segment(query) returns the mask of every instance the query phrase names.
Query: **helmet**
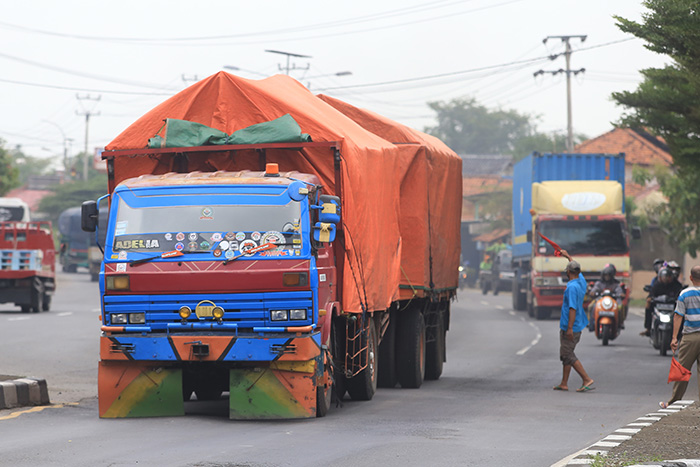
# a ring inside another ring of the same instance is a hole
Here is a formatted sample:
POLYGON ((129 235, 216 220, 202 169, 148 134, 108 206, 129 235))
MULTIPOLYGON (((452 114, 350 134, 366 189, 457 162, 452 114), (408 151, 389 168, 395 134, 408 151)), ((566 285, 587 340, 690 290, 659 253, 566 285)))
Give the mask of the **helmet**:
POLYGON ((668 262, 667 267, 672 273, 675 279, 679 277, 681 269, 680 265, 676 262, 675 261, 672 261, 668 262))
POLYGON ((658 273, 660 269, 663 265, 665 261, 664 260, 660 258, 656 258, 653 263, 653 268, 656 273, 658 273))
POLYGON ((673 278, 673 274, 669 268, 665 267, 659 270, 658 275, 658 280, 662 283, 666 283, 670 282, 673 278))
POLYGON ((611 281, 615 278, 616 270, 615 266, 611 264, 607 264, 603 269, 601 273, 601 279, 606 282, 610 282, 611 281))

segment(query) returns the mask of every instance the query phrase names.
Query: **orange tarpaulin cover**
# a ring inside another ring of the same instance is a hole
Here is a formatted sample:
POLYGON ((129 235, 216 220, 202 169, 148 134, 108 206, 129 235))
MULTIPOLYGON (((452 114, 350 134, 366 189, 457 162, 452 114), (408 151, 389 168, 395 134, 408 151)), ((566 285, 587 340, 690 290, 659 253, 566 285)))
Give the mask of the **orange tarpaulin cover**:
MULTIPOLYGON (((342 309, 347 312, 386 309, 398 296, 399 285, 408 276, 416 287, 430 287, 430 264, 421 263, 401 268, 410 254, 424 258, 426 250, 432 250, 424 230, 430 227, 430 237, 436 235, 435 250, 448 249, 454 257, 444 277, 454 276, 453 280, 435 280, 442 276, 445 265, 432 260, 434 288, 455 287, 459 247, 459 212, 451 205, 454 195, 460 198, 457 204, 461 209, 461 183, 450 187, 452 166, 440 157, 438 187, 431 186, 431 175, 423 170, 430 165, 428 146, 440 147, 451 153, 443 144, 427 135, 396 125, 409 135, 415 133, 416 140, 409 150, 384 139, 380 132, 368 131, 342 112, 315 96, 293 78, 280 75, 261 80, 250 80, 220 72, 191 86, 159 105, 132 124, 107 146, 107 151, 146 148, 148 140, 160 130, 166 117, 196 122, 230 134, 243 128, 290 114, 314 142, 335 141, 339 143, 341 158, 341 193, 336 192, 333 156, 327 148, 299 151, 267 149, 267 162, 278 162, 281 172, 296 171, 318 175, 327 192, 342 197, 343 237, 335 243, 337 251, 344 256, 342 309), (445 190, 450 191, 450 205, 435 206, 429 213, 450 226, 447 236, 424 217, 428 206, 446 202, 445 190), (410 209, 406 192, 412 188, 403 182, 410 176, 427 178, 414 186, 416 210, 410 209), (420 231, 415 239, 409 225, 420 231)), ((131 156, 114 154, 114 178, 109 188, 126 179, 145 174, 161 174, 175 170, 178 162, 170 155, 131 156)), ((233 157, 222 151, 187 157, 187 170, 213 171, 220 170, 259 170, 259 157, 254 151, 241 151, 233 157)), ((461 167, 456 167, 454 176, 461 176, 461 167)))

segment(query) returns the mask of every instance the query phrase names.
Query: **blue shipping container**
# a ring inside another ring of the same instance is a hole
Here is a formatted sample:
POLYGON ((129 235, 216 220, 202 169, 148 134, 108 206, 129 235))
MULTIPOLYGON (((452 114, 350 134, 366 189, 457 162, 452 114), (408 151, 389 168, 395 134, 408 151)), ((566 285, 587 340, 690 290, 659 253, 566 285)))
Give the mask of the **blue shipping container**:
POLYGON ((625 153, 615 154, 555 154, 547 153, 541 154, 536 152, 529 155, 514 165, 513 174, 513 194, 512 198, 513 208, 512 214, 513 228, 513 259, 529 257, 531 253, 531 242, 516 243, 515 239, 526 235, 532 227, 532 220, 530 212, 532 205, 532 184, 547 181, 576 180, 610 180, 617 181, 622 185, 623 199, 625 190, 625 153))

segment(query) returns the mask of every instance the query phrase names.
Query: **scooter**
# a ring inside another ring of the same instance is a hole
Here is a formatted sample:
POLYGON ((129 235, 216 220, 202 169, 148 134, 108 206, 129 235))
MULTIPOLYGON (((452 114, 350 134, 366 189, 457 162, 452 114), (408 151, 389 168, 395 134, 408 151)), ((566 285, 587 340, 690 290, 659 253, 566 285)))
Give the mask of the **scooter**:
POLYGON ((623 297, 615 297, 610 290, 604 290, 602 294, 597 298, 594 306, 592 320, 591 324, 594 328, 596 337, 602 340, 602 345, 607 346, 610 341, 618 337, 620 333, 620 308, 618 304, 618 299, 623 297))
POLYGON ((653 310, 652 313, 652 323, 650 331, 650 339, 652 344, 655 349, 659 350, 661 356, 665 356, 670 349, 670 345, 673 333, 673 316, 675 308, 676 299, 665 295, 661 295, 652 299, 653 310))

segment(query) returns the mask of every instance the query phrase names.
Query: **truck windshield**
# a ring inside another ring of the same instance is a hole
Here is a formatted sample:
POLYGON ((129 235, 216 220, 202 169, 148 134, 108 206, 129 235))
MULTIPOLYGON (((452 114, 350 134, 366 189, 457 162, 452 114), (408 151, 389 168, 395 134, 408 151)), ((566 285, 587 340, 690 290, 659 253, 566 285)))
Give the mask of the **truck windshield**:
MULTIPOLYGON (((573 256, 584 254, 595 255, 609 255, 624 254, 628 252, 628 247, 623 223, 616 220, 606 220, 586 221, 550 220, 539 223, 539 232, 566 250, 573 256)), ((538 254, 554 255, 554 248, 537 235, 538 254)))
POLYGON ((119 202, 114 230, 113 251, 140 252, 195 251, 212 251, 215 256, 230 256, 237 252, 268 243, 275 243, 283 245, 265 255, 294 255, 301 247, 301 212, 300 203, 292 201, 284 205, 215 205, 193 204, 174 206, 164 206, 132 207, 122 198, 119 202))

